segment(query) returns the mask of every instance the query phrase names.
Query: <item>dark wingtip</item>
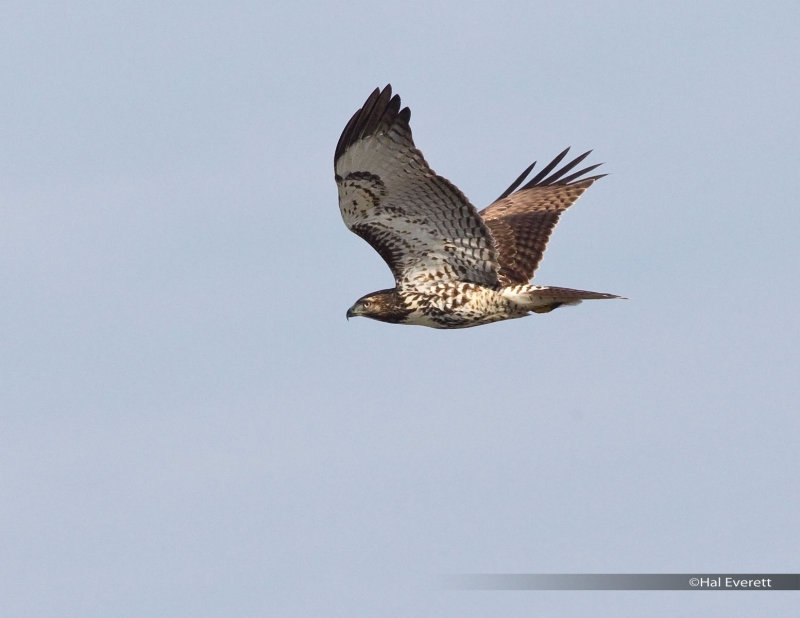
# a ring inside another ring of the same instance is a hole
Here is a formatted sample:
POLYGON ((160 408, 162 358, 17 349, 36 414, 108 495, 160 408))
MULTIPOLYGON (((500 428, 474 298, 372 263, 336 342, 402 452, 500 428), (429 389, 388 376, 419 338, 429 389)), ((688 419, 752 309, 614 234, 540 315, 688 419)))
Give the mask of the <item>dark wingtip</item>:
MULTIPOLYGON (((573 169, 591 154, 592 150, 586 151, 556 171, 552 172, 566 156, 571 148, 567 147, 525 184, 518 190, 524 190, 540 186, 555 185, 566 185, 576 182, 590 180, 594 181, 608 174, 601 174, 590 177, 584 177, 585 175, 599 167, 602 163, 594 164, 571 174, 567 176, 564 175, 573 169)), ((527 168, 520 175, 495 201, 503 199, 514 193, 534 168, 536 161, 527 168)))
POLYGON ((545 177, 560 163, 570 150, 569 146, 560 153, 536 175, 536 176, 523 186, 523 189, 530 188, 546 184, 545 177))
POLYGON ((497 201, 506 197, 516 190, 516 189, 524 180, 533 169, 537 163, 535 160, 531 165, 526 168, 518 177, 495 201, 497 201))
POLYGON ((355 112, 346 125, 340 137, 335 150, 334 163, 344 154, 348 147, 365 137, 387 128, 397 122, 403 123, 407 126, 410 119, 410 111, 408 107, 401 109, 401 101, 399 95, 392 95, 392 87, 389 82, 383 89, 375 88, 360 109, 355 112))
POLYGON ((591 154, 592 150, 586 151, 560 168, 555 170, 570 150, 569 146, 560 153, 544 168, 532 179, 523 186, 521 190, 540 186, 559 185, 566 185, 585 180, 595 180, 607 174, 603 174, 588 178, 583 177, 603 164, 601 163, 591 165, 569 175, 565 175, 575 168, 591 154))

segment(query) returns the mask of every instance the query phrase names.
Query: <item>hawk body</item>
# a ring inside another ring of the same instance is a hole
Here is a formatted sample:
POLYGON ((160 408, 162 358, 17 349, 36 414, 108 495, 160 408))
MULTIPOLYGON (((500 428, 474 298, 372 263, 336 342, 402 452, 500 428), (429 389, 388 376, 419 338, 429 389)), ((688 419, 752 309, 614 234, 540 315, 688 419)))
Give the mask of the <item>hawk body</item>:
POLYGON ((363 296, 347 312, 348 317, 359 315, 392 323, 414 324, 438 328, 462 328, 549 311, 563 304, 576 304, 584 299, 618 298, 614 295, 529 284, 558 218, 599 176, 580 178, 596 168, 597 164, 569 174, 589 153, 584 154, 555 171, 567 153, 567 149, 519 189, 534 166, 530 166, 495 202, 479 213, 458 188, 432 170, 414 144, 409 123, 410 109, 400 107, 400 98, 389 87, 375 90, 347 124, 336 147, 334 163, 341 215, 348 228, 368 242, 387 263, 395 279, 395 288, 363 296))

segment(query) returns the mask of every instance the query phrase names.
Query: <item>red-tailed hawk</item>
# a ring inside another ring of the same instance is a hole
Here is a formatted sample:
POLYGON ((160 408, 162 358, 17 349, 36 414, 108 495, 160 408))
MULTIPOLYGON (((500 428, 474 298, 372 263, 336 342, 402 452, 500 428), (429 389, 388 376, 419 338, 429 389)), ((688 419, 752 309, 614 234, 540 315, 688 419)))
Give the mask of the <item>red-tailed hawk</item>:
POLYGON ((527 168, 498 199, 480 213, 453 183, 434 173, 412 141, 409 107, 401 109, 400 99, 388 85, 382 90, 376 89, 346 125, 335 150, 334 165, 341 214, 347 227, 367 241, 387 263, 395 279, 395 287, 363 296, 347 312, 347 317, 361 316, 392 323, 420 325, 438 328, 463 328, 550 311, 562 305, 577 305, 581 300, 620 298, 611 294, 529 284, 559 217, 600 175, 582 178, 600 164, 569 173, 589 155, 589 151, 556 170, 569 149, 562 152, 533 178, 524 182, 536 163, 527 168))

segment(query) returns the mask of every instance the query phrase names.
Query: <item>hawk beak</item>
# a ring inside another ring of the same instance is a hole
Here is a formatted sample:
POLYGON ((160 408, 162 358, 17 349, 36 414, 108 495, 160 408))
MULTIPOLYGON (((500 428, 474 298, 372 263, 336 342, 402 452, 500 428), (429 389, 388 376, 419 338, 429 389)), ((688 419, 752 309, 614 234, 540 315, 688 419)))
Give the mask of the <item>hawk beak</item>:
POLYGON ((346 315, 347 320, 348 320, 356 315, 353 310, 353 307, 352 307, 347 310, 346 315))

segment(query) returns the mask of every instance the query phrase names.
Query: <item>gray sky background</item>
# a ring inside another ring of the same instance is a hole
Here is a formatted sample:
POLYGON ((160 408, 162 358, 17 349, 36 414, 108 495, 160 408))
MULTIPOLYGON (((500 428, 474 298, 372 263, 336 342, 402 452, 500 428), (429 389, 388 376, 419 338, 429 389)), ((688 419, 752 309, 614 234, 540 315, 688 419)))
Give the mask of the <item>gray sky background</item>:
POLYGON ((800 533, 798 252, 800 4, 792 2, 495 2, 489 3, 5 2, 0 15, 0 609, 3 616, 563 616, 792 615, 800 593, 582 592, 445 592, 434 589, 437 574, 467 572, 797 572, 800 533), (340 222, 332 166, 333 147, 345 123, 373 88, 390 82, 411 110, 415 140, 435 170, 453 180, 480 208, 493 199, 534 159, 545 162, 567 145, 589 150, 607 173, 561 220, 536 279, 541 283, 623 294, 629 301, 589 302, 549 314, 452 333, 343 318, 346 308, 362 294, 391 285, 390 272, 375 253, 340 222))

